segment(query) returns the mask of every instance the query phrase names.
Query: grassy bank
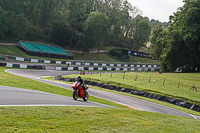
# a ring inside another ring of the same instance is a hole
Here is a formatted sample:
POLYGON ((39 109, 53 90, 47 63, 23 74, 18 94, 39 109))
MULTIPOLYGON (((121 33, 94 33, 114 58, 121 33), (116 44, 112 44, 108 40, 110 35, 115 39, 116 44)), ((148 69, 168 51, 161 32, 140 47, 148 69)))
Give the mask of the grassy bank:
MULTIPOLYGON (((200 129, 199 125, 200 121, 198 120, 182 117, 168 115, 134 110, 111 102, 90 96, 89 101, 93 101, 114 106, 118 108, 78 107, 0 107, 0 133, 11 132, 64 132, 125 132, 156 132, 170 132, 174 133, 179 132, 198 132, 200 129)), ((4 68, 0 67, 0 85, 10 86, 23 88, 42 91, 71 97, 72 91, 61 88, 25 78, 6 73, 4 68)))
POLYGON ((24 51, 20 50, 17 46, 9 45, 0 45, 0 54, 16 55, 19 56, 28 56, 24 51))
POLYGON ((32 56, 29 55, 25 52, 20 49, 16 46, 14 45, 15 46, 9 45, 0 45, 0 54, 5 55, 20 56, 21 57, 34 58, 41 59, 54 60, 59 61, 57 60, 63 61, 67 61, 67 59, 60 59, 48 58, 44 57, 32 56))
POLYGON ((130 59, 120 59, 114 58, 107 53, 102 53, 96 54, 98 53, 92 53, 84 55, 80 53, 74 53, 74 59, 77 60, 88 60, 95 61, 93 60, 98 61, 103 61, 118 62, 133 62, 148 63, 158 63, 157 61, 145 58, 140 57, 130 56, 130 59))
MULTIPOLYGON (((120 62, 132 62, 149 63, 157 63, 157 61, 145 58, 137 57, 130 56, 130 59, 118 59, 114 58, 107 53, 102 53, 96 54, 98 53, 92 53, 84 55, 80 53, 74 53, 74 60, 81 60, 102 61, 120 62)), ((11 55, 16 56, 29 57, 43 59, 45 58, 43 57, 41 57, 31 56, 26 53, 20 49, 16 46, 2 45, 0 45, 0 54, 11 55)), ((46 58, 44 59, 54 60, 60 60, 64 61, 64 59, 54 59, 46 58)))
POLYGON ((55 132, 59 133, 63 132, 83 132, 96 133, 103 132, 107 133, 112 132, 128 132, 157 133, 161 132, 168 133, 175 133, 179 132, 184 133, 198 133, 200 130, 200 121, 192 119, 187 118, 168 115, 138 111, 133 110, 129 109, 109 108, 98 108, 76 107, 0 107, 0 132, 4 133, 7 132, 55 132))
MULTIPOLYGON (((111 73, 101 73, 103 74, 89 75, 89 74, 82 77, 86 80, 90 80, 99 82, 113 85, 122 87, 135 89, 160 95, 167 96, 173 98, 178 99, 200 105, 200 93, 189 89, 195 84, 196 89, 200 92, 200 73, 163 73, 165 74, 151 73, 111 73)), ((69 75, 66 77, 70 77, 74 78, 78 75, 69 75)))

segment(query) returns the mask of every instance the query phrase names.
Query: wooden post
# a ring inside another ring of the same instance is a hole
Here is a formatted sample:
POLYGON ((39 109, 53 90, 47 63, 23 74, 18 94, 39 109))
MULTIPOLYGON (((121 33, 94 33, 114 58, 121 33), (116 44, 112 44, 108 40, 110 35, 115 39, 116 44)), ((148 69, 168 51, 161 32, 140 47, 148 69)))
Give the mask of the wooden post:
POLYGON ((135 80, 136 82, 137 80, 137 74, 135 80))
POLYGON ((150 83, 151 77, 150 75, 149 81, 150 83))
POLYGON ((195 85, 194 83, 193 87, 190 88, 190 91, 192 88, 193 92, 195 90, 198 92, 195 86, 195 85))
POLYGON ((164 86, 165 84, 165 78, 163 84, 164 86))
POLYGON ((180 82, 179 80, 178 87, 179 89, 180 82))
POLYGON ((123 80, 125 77, 125 71, 124 73, 123 80))
POLYGON ((112 77, 112 73, 111 71, 111 76, 109 77, 112 77))

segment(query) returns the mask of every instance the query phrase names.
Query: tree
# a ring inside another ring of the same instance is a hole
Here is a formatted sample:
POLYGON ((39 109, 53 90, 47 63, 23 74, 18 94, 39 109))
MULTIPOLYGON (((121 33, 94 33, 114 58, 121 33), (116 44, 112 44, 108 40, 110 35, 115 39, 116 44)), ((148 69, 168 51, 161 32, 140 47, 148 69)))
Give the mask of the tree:
MULTIPOLYGON (((70 48, 72 46, 73 42, 75 43, 79 41, 80 40, 75 40, 74 42, 74 38, 76 37, 76 33, 78 33, 84 34, 84 30, 83 26, 86 19, 87 19, 87 15, 91 12, 93 8, 94 0, 69 0, 69 20, 72 31, 69 47, 70 48)), ((80 34, 77 35, 78 36, 80 34)), ((77 37, 78 38, 80 37, 77 37)))
POLYGON ((5 33, 6 33, 8 29, 7 24, 6 13, 0 6, 0 39, 3 39, 5 37, 5 33))
POLYGON ((160 39, 161 40, 161 44, 165 44, 165 45, 160 56, 161 64, 162 68, 166 71, 174 71, 178 68, 182 68, 183 71, 191 72, 200 71, 200 18, 199 20, 200 12, 200 2, 197 0, 187 0, 183 1, 185 2, 184 6, 180 8, 179 9, 173 16, 170 16, 170 21, 168 27, 164 30, 163 30, 161 34, 164 32, 165 36, 162 36, 161 39, 158 37, 155 39, 158 43, 160 39))
MULTIPOLYGON (((137 7, 133 6, 126 0, 1 0, 0 7, 6 12, 6 16, 0 18, 8 21, 9 32, 6 33, 9 39, 22 39, 32 41, 41 41, 49 43, 49 41, 54 42, 68 48, 82 46, 84 45, 85 51, 88 51, 87 47, 96 47, 100 49, 106 41, 107 46, 108 45, 133 48, 131 47, 137 47, 137 45, 134 41, 134 38, 143 37, 136 34, 134 34, 135 32, 139 33, 139 30, 134 29, 140 29, 137 24, 132 22, 136 19, 135 18, 140 12, 137 7), (56 37, 56 34, 52 33, 55 29, 59 29, 59 27, 64 27, 59 31, 63 31, 63 37, 60 32, 58 33, 62 39, 58 42, 59 39, 52 38, 52 36, 56 37), (99 19, 102 23, 96 20, 91 16, 92 12, 98 12, 99 15, 104 14, 103 19, 99 19), (90 34, 89 28, 93 29, 91 23, 97 23, 95 28, 100 31, 95 37, 92 33, 96 33, 92 30, 90 34), (93 37, 97 40, 92 40, 93 37), (90 18, 92 18, 96 21, 94 21, 90 18), (88 28, 86 25, 88 22, 88 28), (106 30, 100 30, 101 28, 106 30), (68 34, 66 31, 70 31, 68 34), (68 36, 66 37, 66 33, 68 36), (65 36, 66 38, 62 38, 65 36)), ((141 42, 137 43, 141 45, 141 42)))
POLYGON ((165 33, 163 30, 164 30, 162 26, 160 25, 158 26, 156 26, 152 31, 152 33, 150 39, 151 44, 150 49, 150 53, 153 58, 160 58, 161 55, 164 48, 165 48, 165 44, 163 43, 163 39, 165 36, 164 32, 165 33))
POLYGON ((133 34, 134 46, 133 46, 137 51, 141 46, 145 46, 146 47, 145 43, 149 41, 149 37, 151 33, 151 27, 148 20, 144 18, 141 16, 137 16, 134 20, 133 24, 134 28, 134 36, 133 34))
POLYGON ((56 44, 60 45, 64 47, 69 47, 70 39, 71 32, 70 29, 69 25, 64 24, 60 23, 56 23, 52 29, 52 31, 50 33, 50 38, 51 42, 55 43, 56 44))
POLYGON ((27 31, 27 20, 23 14, 17 14, 13 16, 13 21, 10 21, 9 26, 10 24, 9 28, 9 32, 10 36, 14 37, 15 38, 21 40, 19 39, 24 39, 27 31))
POLYGON ((87 43, 88 43, 90 47, 95 47, 95 45, 98 49, 98 53, 100 49, 103 45, 104 45, 106 36, 107 36, 109 23, 109 17, 104 13, 97 11, 93 12, 91 12, 88 16, 87 20, 85 21, 84 28, 85 34, 87 39, 87 43))

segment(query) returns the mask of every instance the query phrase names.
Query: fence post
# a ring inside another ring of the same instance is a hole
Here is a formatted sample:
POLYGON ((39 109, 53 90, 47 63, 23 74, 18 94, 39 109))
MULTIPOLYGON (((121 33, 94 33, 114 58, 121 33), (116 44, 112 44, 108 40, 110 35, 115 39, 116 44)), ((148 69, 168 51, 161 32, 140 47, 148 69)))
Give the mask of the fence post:
POLYGON ((137 74, 135 80, 136 82, 137 80, 137 74))
POLYGON ((125 77, 125 71, 124 73, 123 80, 125 77))
POLYGON ((193 89, 193 91, 196 90, 198 92, 195 86, 195 83, 192 88, 191 86, 191 89, 189 90, 193 89))
POLYGON ((179 80, 178 87, 179 89, 180 82, 179 80))
POLYGON ((165 78, 163 84, 164 86, 165 84, 165 78))
POLYGON ((150 83, 151 77, 150 75, 149 81, 150 83))

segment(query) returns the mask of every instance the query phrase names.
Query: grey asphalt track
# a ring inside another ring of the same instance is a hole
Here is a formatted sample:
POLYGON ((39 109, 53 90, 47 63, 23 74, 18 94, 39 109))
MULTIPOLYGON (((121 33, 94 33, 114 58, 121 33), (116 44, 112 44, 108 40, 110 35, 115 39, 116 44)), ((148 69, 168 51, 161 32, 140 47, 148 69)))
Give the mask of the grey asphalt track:
MULTIPOLYGON (((118 94, 114 93, 97 90, 90 88, 89 87, 88 93, 89 91, 89 95, 90 95, 106 99, 112 101, 116 103, 122 104, 136 108, 140 110, 146 111, 159 113, 168 114, 179 116, 181 116, 198 119, 200 118, 198 116, 194 116, 190 114, 183 112, 170 108, 160 105, 146 101, 139 99, 118 94)), ((80 72, 70 71, 62 71, 44 70, 20 70, 8 69, 10 70, 5 70, 9 73, 25 77, 36 80, 42 82, 50 84, 61 87, 72 90, 71 86, 72 85, 57 81, 51 81, 43 79, 42 79, 39 77, 46 76, 55 76, 62 75, 77 74, 80 72)))
POLYGON ((0 106, 81 106, 100 107, 109 107, 109 106, 101 104, 88 101, 89 102, 83 102, 83 100, 80 100, 76 101, 69 97, 53 94, 39 91, 24 89, 13 87, 4 86, 0 86, 0 106))

